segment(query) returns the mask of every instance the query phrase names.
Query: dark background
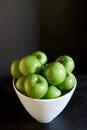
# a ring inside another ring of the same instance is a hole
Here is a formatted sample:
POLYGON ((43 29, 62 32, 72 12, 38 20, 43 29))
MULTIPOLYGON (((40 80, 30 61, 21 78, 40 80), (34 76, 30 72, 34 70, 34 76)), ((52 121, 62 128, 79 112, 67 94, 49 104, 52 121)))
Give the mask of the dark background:
POLYGON ((58 130, 58 128, 61 130, 87 130, 87 73, 87 46, 86 48, 87 40, 87 11, 86 0, 0 0, 0 130, 8 130, 12 129, 21 130, 37 129, 53 130, 53 129, 58 130), (76 66, 74 71, 77 75, 77 87, 75 93, 72 98, 66 109, 51 123, 46 125, 36 122, 24 109, 16 94, 13 89, 12 81, 12 77, 10 75, 10 66, 13 60, 14 60, 30 53, 37 50, 42 50, 47 54, 49 62, 53 60, 60 55, 67 54, 73 57, 75 61, 76 66))
POLYGON ((51 61, 53 60, 60 55, 64 54, 68 54, 74 58, 76 65, 75 69, 75 73, 80 74, 87 74, 87 57, 86 59, 87 54, 87 50, 86 46, 87 40, 87 36, 86 23, 87 25, 86 17, 87 17, 86 13, 87 9, 86 8, 86 4, 85 0, 54 0, 0 0, 0 76, 9 75, 10 75, 10 68, 11 62, 15 59, 20 58, 25 55, 29 54, 33 51, 37 50, 41 50, 45 52, 48 56, 48 60, 51 61))

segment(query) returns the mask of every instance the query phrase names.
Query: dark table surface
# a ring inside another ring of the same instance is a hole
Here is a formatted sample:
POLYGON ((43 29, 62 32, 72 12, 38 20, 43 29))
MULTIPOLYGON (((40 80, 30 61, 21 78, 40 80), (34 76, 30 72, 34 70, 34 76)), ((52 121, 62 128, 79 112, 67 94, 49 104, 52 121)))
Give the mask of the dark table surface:
POLYGON ((76 75, 78 83, 77 86, 76 90, 70 101, 66 107, 60 115, 59 115, 51 122, 47 124, 43 124, 38 122, 29 115, 23 107, 18 98, 16 94, 13 89, 12 82, 12 77, 8 76, 6 76, 0 77, 0 130, 8 130, 12 129, 17 130, 87 130, 87 75, 76 75))

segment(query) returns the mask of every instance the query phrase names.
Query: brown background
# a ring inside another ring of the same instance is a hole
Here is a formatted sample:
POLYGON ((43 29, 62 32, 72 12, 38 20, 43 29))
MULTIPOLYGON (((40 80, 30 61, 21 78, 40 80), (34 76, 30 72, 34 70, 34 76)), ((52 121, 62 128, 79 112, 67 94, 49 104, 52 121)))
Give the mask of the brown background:
POLYGON ((48 56, 48 60, 51 61, 55 59, 58 56, 62 54, 66 54, 70 55, 74 58, 76 65, 75 72, 78 73, 87 74, 86 65, 87 67, 87 50, 86 46, 87 40, 87 36, 86 23, 87 25, 86 16, 87 18, 86 11, 86 4, 85 0, 81 1, 81 0, 50 0, 13 0, 15 1, 9 0, 0 0, 0 76, 6 75, 10 75, 10 65, 13 60, 19 58, 36 50, 41 50, 45 52, 48 56))

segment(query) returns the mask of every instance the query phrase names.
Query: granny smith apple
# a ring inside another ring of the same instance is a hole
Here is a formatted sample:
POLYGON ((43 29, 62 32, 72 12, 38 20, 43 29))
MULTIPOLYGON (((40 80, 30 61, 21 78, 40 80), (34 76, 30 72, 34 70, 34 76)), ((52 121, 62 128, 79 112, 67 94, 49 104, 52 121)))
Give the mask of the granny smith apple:
POLYGON ((35 73, 39 73, 41 69, 41 65, 39 61, 36 57, 32 55, 29 55, 24 57, 20 60, 19 67, 19 68, 22 74, 26 76, 28 76, 30 74, 35 73))
POLYGON ((18 90, 22 93, 24 94, 25 92, 24 88, 24 84, 26 77, 24 76, 20 76, 17 80, 15 85, 18 90))
POLYGON ((61 91, 66 92, 70 90, 75 86, 76 80, 76 79, 74 74, 70 72, 67 72, 65 80, 60 84, 59 83, 58 87, 61 91))
POLYGON ((44 76, 48 81, 51 85, 57 85, 61 83, 61 81, 62 83, 66 76, 66 70, 64 66, 60 63, 56 61, 52 62, 51 62, 48 64, 46 66, 43 70, 43 74, 44 76))
POLYGON ((45 53, 41 51, 36 51, 31 54, 36 57, 37 57, 41 64, 41 65, 45 65, 47 62, 47 57, 45 53))
POLYGON ((73 71, 75 67, 75 63, 72 57, 71 57, 67 55, 62 55, 60 56, 55 60, 63 64, 66 69, 66 71, 72 72, 73 71))
POLYGON ((18 59, 16 60, 14 60, 11 65, 11 73, 14 78, 18 78, 22 75, 19 69, 19 64, 20 60, 18 59))
POLYGON ((61 89, 60 91, 56 86, 50 85, 52 86, 48 86, 48 90, 44 97, 46 99, 51 99, 56 98, 62 95, 61 89))
POLYGON ((30 74, 26 79, 24 84, 25 90, 26 95, 33 98, 42 98, 46 93, 48 89, 48 85, 47 81, 42 75, 36 74, 30 74))

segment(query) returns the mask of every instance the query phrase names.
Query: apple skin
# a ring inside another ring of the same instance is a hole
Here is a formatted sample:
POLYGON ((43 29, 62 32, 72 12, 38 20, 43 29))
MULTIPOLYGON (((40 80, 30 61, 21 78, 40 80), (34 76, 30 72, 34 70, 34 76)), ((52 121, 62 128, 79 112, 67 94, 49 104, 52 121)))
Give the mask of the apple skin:
POLYGON ((35 73, 39 73, 41 69, 41 65, 39 61, 36 57, 32 55, 29 55, 24 57, 20 60, 19 67, 19 68, 22 74, 26 76, 28 76, 30 74, 35 73))
POLYGON ((73 73, 69 72, 67 72, 65 80, 60 84, 59 83, 58 87, 62 92, 66 92, 70 90, 75 86, 76 80, 75 75, 73 73))
POLYGON ((66 69, 66 71, 72 72, 73 71, 75 67, 75 63, 73 59, 71 59, 73 58, 67 55, 62 55, 60 56, 55 60, 63 64, 66 69))
POLYGON ((36 57, 40 62, 42 66, 46 64, 47 62, 47 57, 45 53, 41 51, 36 51, 31 54, 36 57))
POLYGON ((44 97, 46 99, 51 99, 56 98, 62 95, 61 89, 60 91, 56 86, 50 85, 52 86, 48 86, 48 90, 44 97))
POLYGON ((17 79, 18 78, 22 75, 19 69, 19 64, 20 60, 18 59, 16 60, 14 60, 11 65, 11 73, 13 77, 17 79))
POLYGON ((46 93, 48 89, 48 84, 46 79, 42 76, 38 74, 30 74, 26 79, 24 85, 26 95, 33 98, 42 98, 46 93))
POLYGON ((61 63, 54 61, 55 62, 51 62, 45 66, 44 70, 43 68, 43 73, 44 77, 48 80, 49 84, 53 85, 57 85, 61 83, 61 81, 62 83, 65 78, 66 74, 66 69, 65 68, 61 63))
POLYGON ((22 76, 24 75, 20 76, 17 80, 15 85, 18 90, 22 93, 25 94, 24 85, 24 81, 25 83, 26 76, 22 76))

